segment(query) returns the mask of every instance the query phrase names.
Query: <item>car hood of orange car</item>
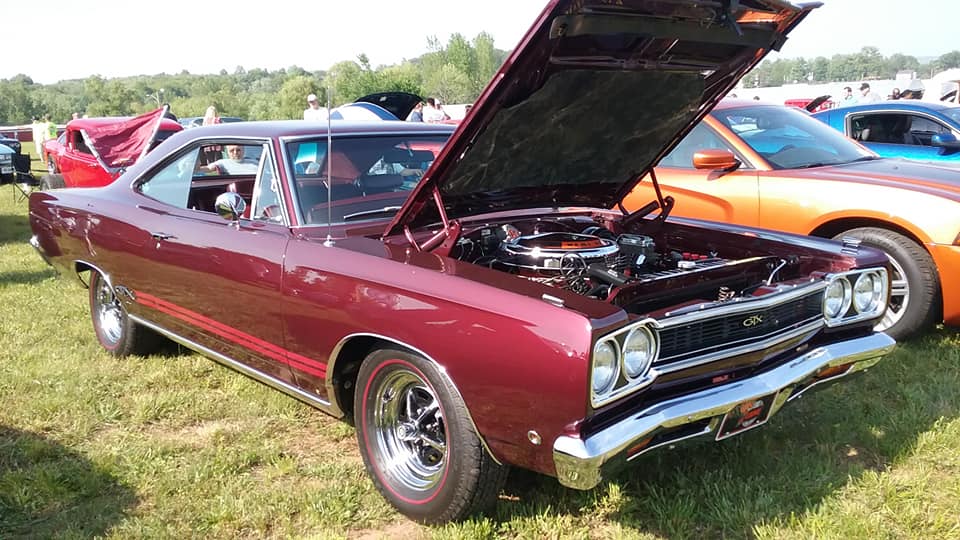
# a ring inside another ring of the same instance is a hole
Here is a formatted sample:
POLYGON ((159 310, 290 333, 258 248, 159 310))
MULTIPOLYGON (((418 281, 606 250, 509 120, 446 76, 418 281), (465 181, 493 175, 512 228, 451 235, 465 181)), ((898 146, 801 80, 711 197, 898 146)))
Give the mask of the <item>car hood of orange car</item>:
POLYGON ((403 229, 442 221, 438 200, 449 218, 524 208, 577 206, 610 208, 622 199, 645 172, 703 117, 746 71, 784 43, 786 34, 820 3, 793 3, 782 0, 752 0, 705 2, 698 0, 551 0, 482 94, 467 119, 460 126, 388 228, 388 235, 403 229))
POLYGON ((834 182, 839 181, 908 189, 960 201, 960 167, 952 167, 894 158, 880 158, 875 160, 853 162, 848 164, 802 170, 804 177, 830 181, 834 182))

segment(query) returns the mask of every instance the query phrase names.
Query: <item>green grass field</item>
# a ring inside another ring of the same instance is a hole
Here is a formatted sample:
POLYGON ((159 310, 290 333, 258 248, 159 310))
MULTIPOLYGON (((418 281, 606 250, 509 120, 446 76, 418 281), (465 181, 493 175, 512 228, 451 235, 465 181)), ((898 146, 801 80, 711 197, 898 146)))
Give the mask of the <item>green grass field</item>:
POLYGON ((192 353, 117 360, 100 351, 92 332, 85 289, 55 275, 30 248, 26 202, 14 202, 13 186, 2 186, 0 196, 0 538, 487 538, 960 538, 960 335, 943 329, 902 347, 861 377, 808 396, 784 410, 764 428, 718 444, 703 442, 648 455, 633 462, 633 467, 590 492, 567 491, 550 478, 515 470, 492 514, 441 528, 422 527, 405 520, 383 501, 366 476, 356 445, 353 428, 192 353))

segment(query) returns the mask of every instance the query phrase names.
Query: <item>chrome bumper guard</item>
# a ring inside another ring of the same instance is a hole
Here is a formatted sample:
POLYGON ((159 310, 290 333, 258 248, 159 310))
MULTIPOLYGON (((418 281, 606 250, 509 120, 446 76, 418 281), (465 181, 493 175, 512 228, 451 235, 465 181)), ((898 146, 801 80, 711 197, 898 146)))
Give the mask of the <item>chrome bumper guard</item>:
POLYGON ((553 454, 558 480, 567 487, 578 489, 591 489, 601 482, 603 469, 614 461, 622 463, 654 448, 686 439, 717 432, 726 414, 745 402, 773 396, 773 400, 766 418, 770 418, 784 405, 820 383, 837 379, 873 366, 895 346, 895 341, 885 334, 878 333, 865 337, 852 339, 813 349, 778 367, 758 375, 656 404, 600 431, 585 439, 567 435, 560 436, 554 441, 553 454), (823 378, 817 376, 825 370, 850 364, 847 368, 823 378), (694 426, 694 432, 677 428, 700 423, 702 428, 694 426), (657 439, 657 435, 667 430, 674 435, 657 439), (643 446, 638 452, 627 452, 639 445, 643 446), (649 438, 653 444, 644 445, 649 438))

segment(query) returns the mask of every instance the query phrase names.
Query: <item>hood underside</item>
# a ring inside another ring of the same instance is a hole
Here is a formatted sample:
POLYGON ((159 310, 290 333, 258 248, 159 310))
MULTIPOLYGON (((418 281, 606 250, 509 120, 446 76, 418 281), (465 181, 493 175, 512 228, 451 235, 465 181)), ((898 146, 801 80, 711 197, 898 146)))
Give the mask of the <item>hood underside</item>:
POLYGON ((818 3, 795 4, 781 0, 555 0, 551 1, 477 101, 470 117, 458 129, 387 230, 387 235, 443 220, 435 200, 438 191, 448 218, 512 209, 574 206, 613 207, 661 156, 665 154, 766 53, 781 46, 787 33, 818 3))

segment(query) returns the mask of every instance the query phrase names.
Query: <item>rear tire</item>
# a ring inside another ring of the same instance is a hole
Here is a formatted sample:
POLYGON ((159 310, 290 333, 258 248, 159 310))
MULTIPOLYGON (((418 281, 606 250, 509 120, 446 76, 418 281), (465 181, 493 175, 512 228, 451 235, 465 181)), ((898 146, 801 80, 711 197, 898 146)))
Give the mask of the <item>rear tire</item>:
POLYGON ((44 191, 55 189, 65 188, 66 186, 63 175, 57 174, 48 174, 42 176, 40 180, 40 189, 44 191))
POLYGON ((885 332, 896 340, 907 340, 935 324, 940 316, 940 287, 937 269, 931 257, 924 248, 906 236, 890 230, 869 227, 852 229, 834 237, 838 241, 844 236, 857 237, 865 245, 885 252, 890 259, 892 272, 891 279, 892 286, 890 304, 875 329, 885 332))
POLYGON ((125 357, 131 355, 147 355, 158 351, 163 343, 163 337, 151 330, 140 325, 131 320, 123 306, 116 296, 110 283, 98 271, 91 271, 89 294, 91 317, 96 336, 102 347, 115 357, 125 357))
POLYGON ((469 418, 466 406, 445 374, 432 363, 417 355, 402 351, 385 349, 371 353, 362 363, 354 396, 355 418, 359 446, 368 472, 377 488, 386 499, 403 514, 422 523, 435 524, 458 520, 485 509, 494 503, 506 479, 508 467, 497 464, 484 447, 469 418))

